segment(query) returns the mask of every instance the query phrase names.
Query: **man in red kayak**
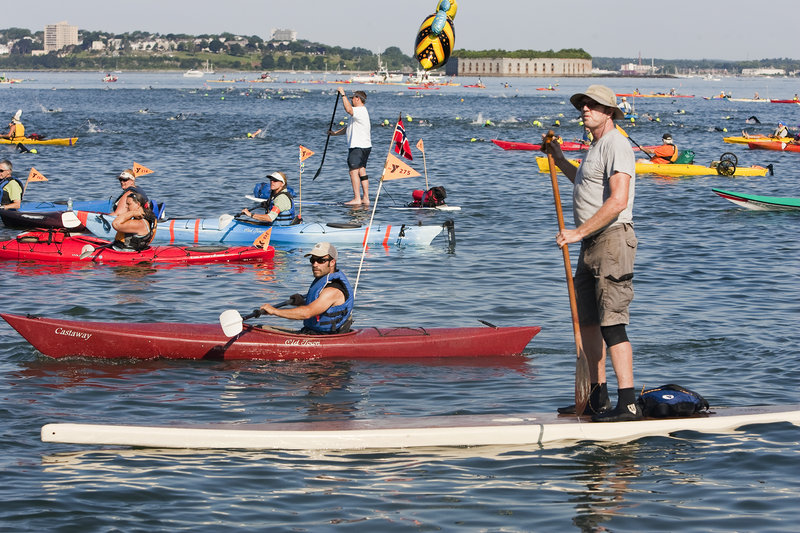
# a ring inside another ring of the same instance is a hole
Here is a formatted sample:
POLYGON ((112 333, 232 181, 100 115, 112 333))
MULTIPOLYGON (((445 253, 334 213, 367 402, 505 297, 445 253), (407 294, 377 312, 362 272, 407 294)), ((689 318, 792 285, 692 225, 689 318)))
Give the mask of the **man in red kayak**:
POLYGON ((650 162, 654 164, 669 164, 673 163, 677 160, 679 153, 678 147, 674 144, 671 134, 665 133, 662 137, 662 145, 653 149, 649 149, 645 147, 641 148, 644 153, 654 156, 650 158, 650 162))
POLYGON ((152 207, 145 192, 141 188, 137 186, 135 181, 136 179, 132 169, 126 169, 119 174, 118 179, 121 187, 123 191, 113 204, 113 210, 111 214, 118 216, 126 212, 128 208, 126 200, 131 193, 135 192, 144 197, 144 202, 147 207, 152 207))
POLYGON ((314 279, 306 295, 297 294, 291 295, 290 302, 297 307, 289 309, 280 309, 268 304, 262 305, 260 309, 270 315, 293 320, 303 320, 303 327, 299 332, 306 334, 322 334, 343 333, 348 331, 352 322, 351 316, 354 302, 353 290, 346 276, 336 268, 338 255, 336 248, 328 242, 320 242, 315 245, 306 257, 309 257, 314 279))
MULTIPOLYGON (((617 105, 614 91, 602 85, 592 85, 583 93, 574 94, 569 100, 580 113, 585 126, 595 139, 578 169, 569 163, 556 143, 543 143, 544 150, 550 149, 556 164, 573 183, 573 209, 576 228, 560 231, 555 238, 559 247, 581 241, 581 250, 574 278, 581 334, 590 369, 591 392, 587 408, 595 422, 612 422, 637 420, 643 417, 635 397, 633 371, 633 350, 626 333, 626 326, 629 322, 629 305, 633 298, 633 271, 637 240, 633 230, 632 215, 635 186, 635 158, 631 146, 614 125, 614 121, 623 119, 624 115, 617 105), (606 378, 606 345, 611 357, 618 384, 618 402, 614 410, 610 409, 606 378)), ((558 409, 561 414, 575 413, 575 405, 558 409)))

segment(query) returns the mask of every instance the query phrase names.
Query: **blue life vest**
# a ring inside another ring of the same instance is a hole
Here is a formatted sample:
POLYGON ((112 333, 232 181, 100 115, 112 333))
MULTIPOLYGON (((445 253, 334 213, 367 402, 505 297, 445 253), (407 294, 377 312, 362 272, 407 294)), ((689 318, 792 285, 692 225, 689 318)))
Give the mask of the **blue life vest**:
POLYGON ((268 214, 273 206, 276 198, 281 195, 285 195, 290 200, 290 209, 280 212, 273 223, 275 225, 289 225, 294 221, 296 214, 294 202, 293 203, 294 192, 292 188, 288 187, 274 195, 272 193, 269 182, 258 183, 254 188, 254 196, 265 200, 261 205, 268 214))
POLYGON ((22 197, 22 193, 24 190, 24 186, 17 178, 9 177, 0 181, 0 193, 2 194, 2 198, 0 200, 0 205, 5 205, 11 203, 10 197, 8 193, 5 189, 6 186, 13 181, 19 185, 20 189, 20 201, 22 197))
MULTIPOLYGON (((307 305, 318 298, 322 290, 331 282, 338 279, 344 285, 345 301, 342 305, 332 306, 323 314, 303 320, 304 330, 322 334, 331 333, 338 333, 349 320, 351 315, 354 304, 353 290, 346 276, 341 271, 336 271, 328 275, 316 278, 310 287, 305 299, 307 305)), ((347 331, 347 328, 341 332, 347 331)))

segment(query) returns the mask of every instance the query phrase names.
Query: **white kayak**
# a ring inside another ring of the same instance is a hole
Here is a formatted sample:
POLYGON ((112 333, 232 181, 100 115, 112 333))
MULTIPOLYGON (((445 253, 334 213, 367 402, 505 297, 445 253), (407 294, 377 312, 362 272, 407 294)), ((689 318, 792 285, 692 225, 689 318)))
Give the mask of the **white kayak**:
POLYGON ((631 422, 593 423, 588 417, 560 416, 552 414, 494 415, 461 415, 419 418, 384 418, 372 420, 345 420, 252 425, 222 424, 199 426, 141 426, 57 423, 44 425, 41 430, 41 441, 77 444, 130 446, 160 448, 210 449, 340 450, 391 449, 418 447, 443 447, 541 445, 567 441, 630 441, 641 437, 667 435, 679 431, 694 431, 702 433, 715 433, 731 431, 746 425, 785 422, 800 425, 800 405, 782 406, 715 408, 710 413, 684 418, 652 419, 631 422))

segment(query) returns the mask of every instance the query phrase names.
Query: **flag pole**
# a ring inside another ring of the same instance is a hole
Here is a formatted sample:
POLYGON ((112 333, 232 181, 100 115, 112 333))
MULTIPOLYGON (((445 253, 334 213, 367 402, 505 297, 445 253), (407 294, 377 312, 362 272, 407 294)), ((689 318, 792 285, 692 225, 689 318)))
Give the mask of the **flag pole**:
POLYGON ((426 162, 425 151, 421 150, 423 156, 423 160, 425 179, 426 184, 425 188, 425 192, 429 191, 428 179, 426 162))
POLYGON ((366 230, 362 248, 362 252, 355 282, 353 289, 353 297, 355 298, 366 252, 368 246, 369 236, 374 217, 376 210, 384 176, 385 175, 389 156, 391 152, 394 141, 394 135, 397 130, 397 125, 402 118, 402 111, 398 117, 398 121, 392 134, 384 164, 375 198, 369 223, 366 230))
POLYGON ((302 148, 300 148, 299 153, 299 182, 298 191, 299 189, 298 198, 298 213, 297 217, 302 221, 302 175, 304 167, 304 161, 302 157, 302 148))

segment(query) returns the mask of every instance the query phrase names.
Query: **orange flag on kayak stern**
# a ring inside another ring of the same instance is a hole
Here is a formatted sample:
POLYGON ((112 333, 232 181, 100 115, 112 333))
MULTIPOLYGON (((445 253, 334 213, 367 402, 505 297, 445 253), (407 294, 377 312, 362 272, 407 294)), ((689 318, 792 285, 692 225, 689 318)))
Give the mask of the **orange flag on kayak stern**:
POLYGON ((418 176, 422 175, 398 158, 390 153, 387 156, 384 173, 382 180, 392 180, 418 176))
POLYGON ((132 170, 135 178, 147 174, 153 173, 153 171, 146 167, 135 162, 133 162, 132 170))
POLYGON ((315 154, 316 153, 307 148, 301 145, 299 146, 300 152, 300 160, 301 162, 308 158, 309 157, 315 154))
POLYGON ((424 154, 425 150, 424 149, 424 144, 422 139, 421 137, 416 145, 416 147, 417 149, 424 154))
POLYGON ((35 168, 31 167, 27 180, 27 181, 32 182, 48 181, 48 179, 38 171, 35 168))
POLYGON ((264 232, 255 239, 253 243, 253 246, 264 249, 264 250, 268 250, 271 234, 272 228, 270 228, 264 232))

